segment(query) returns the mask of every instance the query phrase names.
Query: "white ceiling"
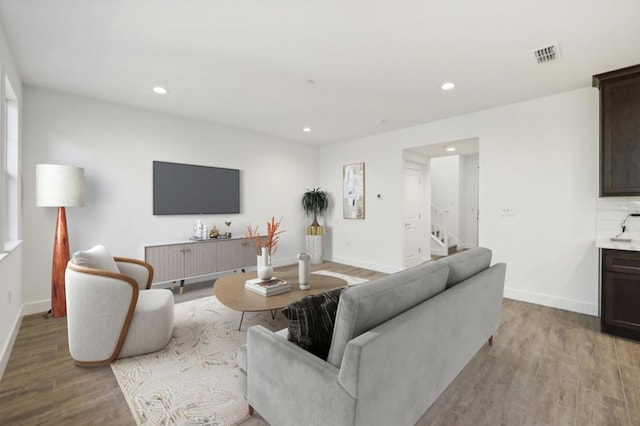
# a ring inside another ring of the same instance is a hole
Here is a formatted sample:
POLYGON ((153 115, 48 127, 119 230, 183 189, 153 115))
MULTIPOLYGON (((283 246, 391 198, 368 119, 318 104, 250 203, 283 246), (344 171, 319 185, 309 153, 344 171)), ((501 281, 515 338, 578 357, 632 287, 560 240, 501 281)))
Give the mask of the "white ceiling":
POLYGON ((341 141, 579 88, 591 86, 591 75, 640 63, 640 0, 547 0, 525 1, 503 0, 403 0, 323 0, 235 0, 0 0, 0 22, 25 83, 236 127, 291 140, 313 143, 341 141), (538 66, 531 50, 559 42, 562 59, 538 66), (159 96, 150 91, 155 84, 167 87, 169 95, 159 96), (444 81, 454 81, 458 87, 446 93, 439 88, 444 81), (306 125, 313 129, 308 135, 300 130, 306 125))

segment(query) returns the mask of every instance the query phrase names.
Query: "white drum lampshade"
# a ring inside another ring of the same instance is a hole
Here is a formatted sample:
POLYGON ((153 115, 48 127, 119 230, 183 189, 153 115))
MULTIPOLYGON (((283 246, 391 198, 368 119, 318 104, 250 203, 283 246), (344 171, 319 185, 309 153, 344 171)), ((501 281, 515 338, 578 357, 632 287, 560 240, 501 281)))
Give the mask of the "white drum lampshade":
POLYGON ((84 168, 65 165, 43 164, 38 164, 36 167, 36 206, 43 207, 66 207, 83 206, 85 193, 84 168))

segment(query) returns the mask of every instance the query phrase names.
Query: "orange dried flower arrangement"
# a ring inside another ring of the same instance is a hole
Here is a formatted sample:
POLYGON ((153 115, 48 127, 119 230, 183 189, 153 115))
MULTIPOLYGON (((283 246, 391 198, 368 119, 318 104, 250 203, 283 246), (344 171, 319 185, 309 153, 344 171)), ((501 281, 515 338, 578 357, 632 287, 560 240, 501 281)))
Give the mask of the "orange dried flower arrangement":
POLYGON ((252 228, 251 223, 247 227, 247 237, 253 241, 257 254, 261 255, 263 246, 266 248, 269 255, 275 254, 279 240, 279 235, 285 231, 279 229, 281 223, 283 218, 276 222, 274 217, 272 216, 271 222, 267 222, 267 232, 266 239, 262 238, 259 232, 259 227, 252 228))

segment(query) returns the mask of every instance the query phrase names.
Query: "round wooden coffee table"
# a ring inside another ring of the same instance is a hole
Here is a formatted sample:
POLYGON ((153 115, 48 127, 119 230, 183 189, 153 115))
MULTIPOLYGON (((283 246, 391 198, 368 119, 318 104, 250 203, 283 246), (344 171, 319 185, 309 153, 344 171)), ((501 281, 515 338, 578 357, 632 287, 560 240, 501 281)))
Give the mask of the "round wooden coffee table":
POLYGON ((256 273, 230 274, 217 279, 213 286, 213 291, 218 300, 224 305, 234 310, 242 312, 239 328, 240 331, 245 312, 271 311, 273 317, 278 310, 309 295, 319 294, 337 288, 345 287, 348 282, 339 278, 317 274, 311 274, 309 290, 299 290, 298 270, 293 270, 288 272, 275 271, 274 276, 287 281, 291 284, 291 291, 271 296, 263 296, 244 288, 245 281, 256 278, 256 273))

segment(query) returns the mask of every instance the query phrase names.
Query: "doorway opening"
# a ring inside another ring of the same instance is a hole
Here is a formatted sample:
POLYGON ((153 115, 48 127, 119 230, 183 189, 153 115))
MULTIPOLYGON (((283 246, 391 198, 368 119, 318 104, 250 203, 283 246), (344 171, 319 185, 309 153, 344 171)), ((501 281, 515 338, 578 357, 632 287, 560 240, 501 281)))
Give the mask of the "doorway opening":
POLYGON ((479 204, 479 138, 471 138, 408 149, 404 151, 404 267, 410 267, 429 259, 445 256, 460 251, 478 246, 479 204))

